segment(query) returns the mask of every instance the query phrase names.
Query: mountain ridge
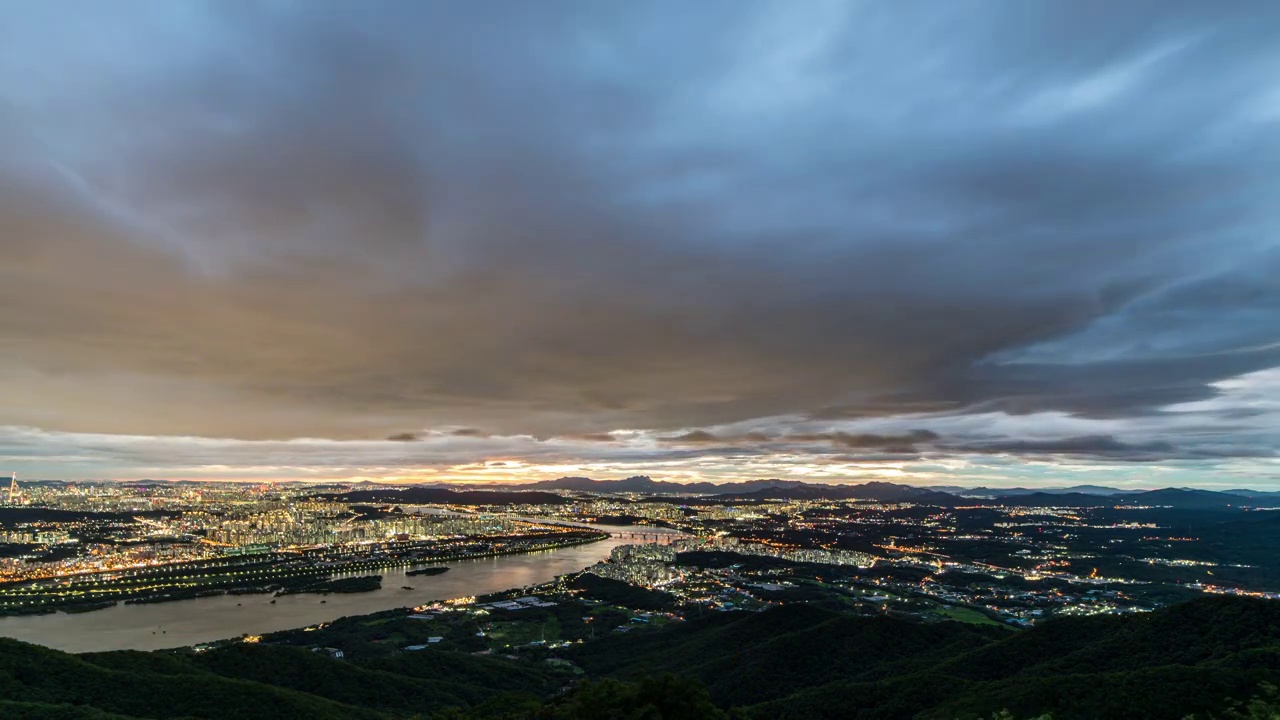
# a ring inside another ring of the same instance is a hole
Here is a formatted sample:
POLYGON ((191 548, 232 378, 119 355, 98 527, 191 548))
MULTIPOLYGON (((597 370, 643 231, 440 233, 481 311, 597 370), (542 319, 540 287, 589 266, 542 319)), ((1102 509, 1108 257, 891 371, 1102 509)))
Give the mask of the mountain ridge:
MULTIPOLYGON (((353 502, 380 502, 482 504, 563 504, 573 501, 566 493, 637 494, 651 496, 699 496, 699 500, 712 502, 786 500, 855 500, 955 507, 971 505, 980 500, 1015 507, 1095 507, 1109 505, 1140 505, 1209 510, 1280 507, 1280 493, 1244 493, 1186 488, 1169 488, 1132 492, 1089 492, 1068 488, 1031 489, 1015 487, 1012 492, 995 489, 964 493, 945 492, 932 487, 877 481, 854 484, 832 484, 772 479, 716 484, 707 482, 686 484, 654 480, 647 476, 634 476, 620 480, 595 480, 583 477, 567 477, 527 484, 496 486, 480 489, 469 486, 424 486, 361 488, 325 495, 353 502)), ((1099 486, 1076 486, 1085 489, 1116 490, 1099 486)))

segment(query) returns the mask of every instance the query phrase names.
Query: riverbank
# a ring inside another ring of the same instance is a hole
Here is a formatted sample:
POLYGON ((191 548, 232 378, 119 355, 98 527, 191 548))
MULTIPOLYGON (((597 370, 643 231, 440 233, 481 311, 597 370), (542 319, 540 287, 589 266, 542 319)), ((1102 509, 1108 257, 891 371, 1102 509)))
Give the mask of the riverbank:
MULTIPOLYGON (((333 621, 343 617, 418 606, 445 599, 480 595, 546 583, 561 575, 577 572, 608 557, 613 548, 635 541, 606 535, 601 540, 528 553, 451 561, 448 573, 409 578, 405 567, 384 570, 382 586, 378 591, 326 596, 324 605, 313 595, 290 595, 285 597, 225 595, 147 605, 121 605, 83 614, 64 613, 0 618, 0 635, 72 652, 85 652, 124 649, 150 650, 186 646, 249 634, 258 635, 333 621)), ((590 529, 601 532, 629 530, 606 525, 590 529)))
POLYGON ((10 585, 0 589, 0 616, 48 615, 58 611, 74 613, 94 612, 111 608, 118 602, 129 604, 154 604, 228 595, 281 594, 307 593, 336 578, 375 574, 394 569, 552 550, 599 542, 609 537, 607 533, 585 531, 561 538, 535 535, 496 539, 491 542, 502 545, 477 551, 430 554, 439 548, 428 544, 409 545, 399 557, 331 562, 306 561, 293 554, 278 552, 247 558, 230 565, 204 561, 112 577, 77 577, 64 586, 48 582, 10 585))

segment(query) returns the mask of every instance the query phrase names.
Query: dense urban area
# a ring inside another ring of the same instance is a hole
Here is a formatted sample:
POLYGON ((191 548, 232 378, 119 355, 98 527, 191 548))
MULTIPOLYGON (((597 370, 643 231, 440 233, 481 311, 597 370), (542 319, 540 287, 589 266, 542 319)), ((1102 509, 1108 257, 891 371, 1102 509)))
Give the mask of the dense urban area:
MULTIPOLYGON (((451 562, 594 543, 627 532, 602 561, 549 582, 476 597, 440 597, 431 602, 274 632, 218 638, 163 653, 175 661, 276 686, 293 673, 356 673, 337 682, 344 687, 373 672, 460 675, 422 705, 480 717, 561 717, 541 705, 553 687, 588 699, 594 685, 631 677, 628 693, 679 693, 711 717, 728 707, 742 717, 977 717, 1009 708, 1029 714, 1052 708, 1063 717, 1120 716, 1102 682, 1077 705, 1022 691, 982 689, 982 677, 900 708, 873 694, 856 714, 825 714, 820 686, 837 681, 882 694, 910 672, 1033 637, 1045 663, 1076 655, 1075 643, 1114 643, 1116 626, 1140 635, 1151 623, 1176 626, 1185 643, 1229 617, 1252 613, 1253 645, 1280 638, 1280 511, 1272 494, 1169 489, 1134 493, 1099 487, 1043 491, 937 489, 882 483, 833 487, 771 480, 702 488, 635 478, 607 483, 566 477, 521 488, 489 489, 341 485, 14 481, 3 496, 0 612, 11 615, 89 612, 124 603, 154 603, 225 594, 314 595, 375 591, 388 568, 409 568, 408 575, 445 573, 451 562), (861 668, 874 657, 877 670, 834 670, 815 660, 825 652, 861 668), (754 687, 751 674, 784 672, 804 676, 754 687)), ((1159 711, 1133 717, 1176 717, 1264 692, 1275 647, 1198 689, 1174 715, 1159 711)), ((405 717, 410 701, 382 698, 367 717, 405 717)), ((142 671, 109 652, 96 661, 118 671, 142 671)), ((601 697, 618 698, 621 686, 609 686, 601 697)), ((153 717, 136 708, 122 717, 153 717)))
POLYGON ((679 531, 676 541, 622 546, 589 573, 673 597, 675 606, 707 610, 761 607, 803 597, 845 603, 865 611, 1024 625, 1055 615, 1137 612, 1212 592, 1280 598, 1280 571, 1271 555, 1280 502, 1270 496, 1174 490, 1127 494, 1111 491, 964 495, 883 483, 825 489, 793 483, 715 494, 671 494, 669 484, 637 479, 594 487, 567 481, 530 491, 238 484, 13 482, 0 509, 0 613, 24 613, 98 609, 119 602, 153 602, 224 593, 359 591, 380 569, 553 548, 596 540, 605 535, 584 525, 602 522, 679 531))

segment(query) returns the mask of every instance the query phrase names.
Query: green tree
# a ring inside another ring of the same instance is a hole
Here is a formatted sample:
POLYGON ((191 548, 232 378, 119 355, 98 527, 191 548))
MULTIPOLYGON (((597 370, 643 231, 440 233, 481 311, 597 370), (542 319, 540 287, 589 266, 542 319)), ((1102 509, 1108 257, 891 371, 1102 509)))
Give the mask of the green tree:
MULTIPOLYGON (((1269 683, 1262 683, 1259 694, 1249 701, 1244 703, 1237 702, 1227 709, 1220 715, 1209 715, 1207 720, 1280 720, 1280 694, 1275 686, 1269 683)), ((1189 716, 1187 720, 1199 720, 1194 716, 1189 716)))
POLYGON ((565 694, 551 702, 532 717, 538 720, 725 720, 727 715, 713 704, 705 687, 695 680, 665 675, 658 677, 646 677, 634 682, 626 682, 610 679, 581 683, 565 694))

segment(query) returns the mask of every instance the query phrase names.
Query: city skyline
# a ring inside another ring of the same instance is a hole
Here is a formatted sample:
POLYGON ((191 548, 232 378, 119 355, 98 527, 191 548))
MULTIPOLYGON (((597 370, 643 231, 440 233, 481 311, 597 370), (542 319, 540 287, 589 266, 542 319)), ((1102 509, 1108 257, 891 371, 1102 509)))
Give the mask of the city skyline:
POLYGON ((507 483, 575 475, 693 481, 895 482, 924 485, 1276 488, 1280 485, 1280 252, 1274 209, 1280 93, 1273 78, 1280 51, 1265 29, 1280 9, 1266 4, 1016 3, 891 5, 751 3, 384 4, 378 14, 338 4, 113 3, 13 3, 0 35, 0 471, 24 477, 507 483))

